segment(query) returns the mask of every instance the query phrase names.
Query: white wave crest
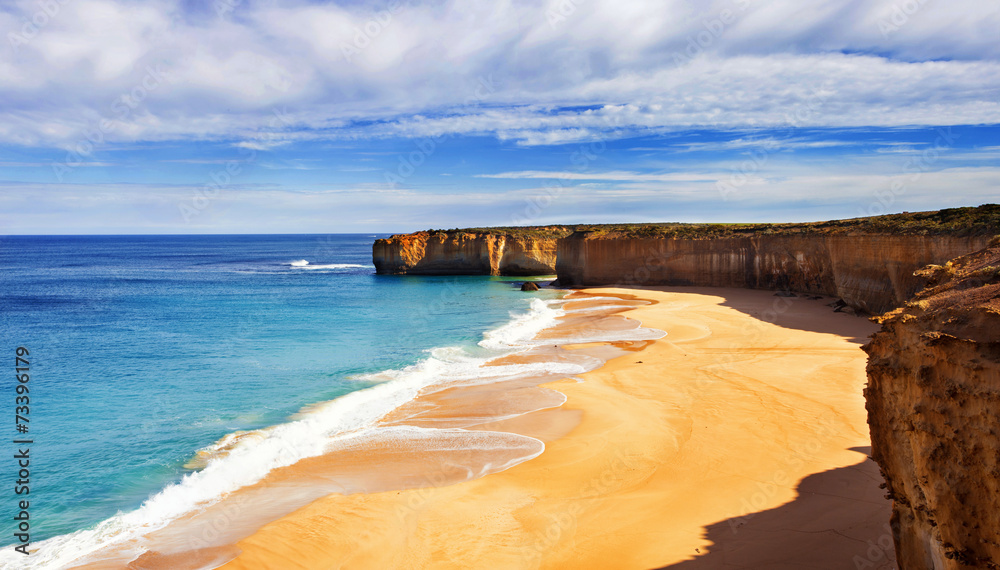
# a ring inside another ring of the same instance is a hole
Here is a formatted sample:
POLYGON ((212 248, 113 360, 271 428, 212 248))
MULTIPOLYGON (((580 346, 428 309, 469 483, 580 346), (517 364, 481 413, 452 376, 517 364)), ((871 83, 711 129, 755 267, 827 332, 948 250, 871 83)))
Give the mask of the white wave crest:
POLYGON ((562 300, 553 300, 545 301, 537 298, 531 300, 531 310, 525 314, 517 315, 512 313, 510 322, 496 329, 486 332, 483 340, 478 343, 483 348, 502 351, 523 349, 527 343, 543 330, 555 324, 557 318, 565 314, 563 310, 554 306, 562 303, 562 300))
MULTIPOLYGON (((496 352, 481 356, 471 355, 460 347, 443 347, 432 350, 430 356, 411 366, 367 375, 360 378, 377 384, 310 407, 310 411, 297 420, 245 434, 231 434, 203 449, 207 456, 204 469, 192 473, 150 497, 136 510, 117 514, 94 527, 32 544, 33 555, 25 557, 9 548, 0 551, 0 568, 46 569, 62 567, 85 560, 87 556, 112 545, 120 545, 164 526, 187 513, 212 503, 240 488, 259 482, 272 470, 324 453, 342 443, 356 438, 379 437, 384 427, 375 427, 379 419, 415 397, 424 388, 436 383, 478 383, 543 374, 568 376, 585 372, 589 367, 572 363, 549 362, 495 366, 482 366, 498 355, 531 348, 530 340, 541 330, 553 324, 562 311, 552 306, 562 302, 533 299, 528 313, 512 314, 510 322, 484 334, 480 346, 496 352)), ((507 465, 489 467, 492 473, 541 454, 544 444, 532 438, 504 434, 505 440, 496 444, 512 446, 525 451, 507 465)), ((469 439, 481 448, 490 432, 478 432, 469 439)), ((421 435, 420 428, 406 428, 409 436, 421 435)), ((399 436, 401 427, 394 427, 399 436)))
POLYGON ((310 270, 337 269, 369 268, 372 266, 360 264, 343 263, 325 264, 313 265, 307 260, 302 259, 284 264, 293 268, 310 270))

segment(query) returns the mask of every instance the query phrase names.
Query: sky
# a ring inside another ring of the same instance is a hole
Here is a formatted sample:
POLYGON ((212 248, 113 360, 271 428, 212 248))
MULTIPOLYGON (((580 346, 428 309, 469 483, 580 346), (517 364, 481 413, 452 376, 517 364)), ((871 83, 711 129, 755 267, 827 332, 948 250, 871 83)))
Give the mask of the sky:
POLYGON ((0 7, 0 234, 337 233, 404 232, 430 228, 588 223, 814 221, 1000 202, 1000 10, 994 0, 412 0, 357 1, 251 0, 7 0, 0 7))

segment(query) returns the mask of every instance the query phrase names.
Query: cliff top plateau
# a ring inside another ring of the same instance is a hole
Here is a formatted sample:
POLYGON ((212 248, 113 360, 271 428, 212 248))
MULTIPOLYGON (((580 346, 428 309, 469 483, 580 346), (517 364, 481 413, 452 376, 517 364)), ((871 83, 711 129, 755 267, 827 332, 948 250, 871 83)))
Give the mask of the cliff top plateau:
POLYGON ((465 234, 503 234, 536 238, 564 238, 576 232, 584 237, 626 237, 704 239, 722 237, 743 237, 758 235, 831 234, 842 233, 916 235, 992 235, 1000 233, 1000 204, 985 204, 977 207, 964 207, 922 212, 909 212, 871 217, 815 222, 793 223, 652 223, 630 224, 589 224, 507 227, 495 227, 440 230, 431 229, 410 234, 399 234, 391 237, 398 238, 404 235, 465 234))
MULTIPOLYGON (((903 307, 881 317, 883 323, 892 320, 905 320, 909 318, 935 318, 940 330, 953 335, 969 335, 968 324, 964 319, 956 319, 955 315, 975 311, 1000 317, 1000 235, 992 240, 987 248, 955 259, 943 265, 931 265, 915 273, 928 279, 928 286, 903 307)), ((995 337, 998 330, 991 330, 987 336, 995 337)))

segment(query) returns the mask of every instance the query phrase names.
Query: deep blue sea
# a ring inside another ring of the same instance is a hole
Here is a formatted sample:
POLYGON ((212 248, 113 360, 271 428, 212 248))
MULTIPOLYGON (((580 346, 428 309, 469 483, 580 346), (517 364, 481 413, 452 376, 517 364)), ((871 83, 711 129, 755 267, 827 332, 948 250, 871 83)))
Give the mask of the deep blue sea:
MULTIPOLYGON (((12 452, 15 433, 15 349, 22 345, 30 351, 30 510, 32 543, 93 527, 117 513, 136 510, 146 499, 192 472, 185 466, 198 452, 237 430, 252 430, 287 422, 304 407, 373 385, 374 372, 403 368, 425 359, 433 347, 461 346, 475 352, 484 332, 510 322, 513 314, 528 313, 531 298, 520 292, 515 281, 486 277, 408 277, 375 275, 371 260, 372 234, 360 235, 114 236, 0 236, 0 360, 7 367, 0 403, 0 424, 12 452)), ((0 464, 2 513, 13 511, 14 462, 6 451, 0 464)), ((5 515, 0 526, 0 544, 15 544, 13 520, 5 515)), ((557 298, 558 291, 541 291, 541 298, 557 298)))

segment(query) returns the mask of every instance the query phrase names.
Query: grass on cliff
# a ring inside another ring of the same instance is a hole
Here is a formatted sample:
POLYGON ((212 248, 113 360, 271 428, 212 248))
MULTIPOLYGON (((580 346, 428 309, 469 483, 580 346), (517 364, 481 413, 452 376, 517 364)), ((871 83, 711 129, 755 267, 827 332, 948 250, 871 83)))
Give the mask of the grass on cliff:
POLYGON ((565 237, 573 233, 577 226, 537 226, 515 227, 492 227, 470 228, 438 229, 430 229, 413 233, 434 235, 443 233, 449 235, 461 233, 466 233, 479 235, 484 234, 490 235, 497 234, 504 234, 521 237, 544 238, 558 238, 565 237))
POLYGON ((936 211, 905 213, 871 217, 806 223, 758 223, 754 224, 728 223, 698 224, 682 223, 597 224, 546 226, 477 228, 440 230, 426 230, 430 234, 446 233, 501 234, 539 238, 561 238, 580 231, 594 237, 629 237, 697 239, 759 235, 831 234, 844 233, 907 235, 938 235, 943 234, 969 236, 1000 234, 1000 204, 986 204, 978 207, 953 208, 936 211))

